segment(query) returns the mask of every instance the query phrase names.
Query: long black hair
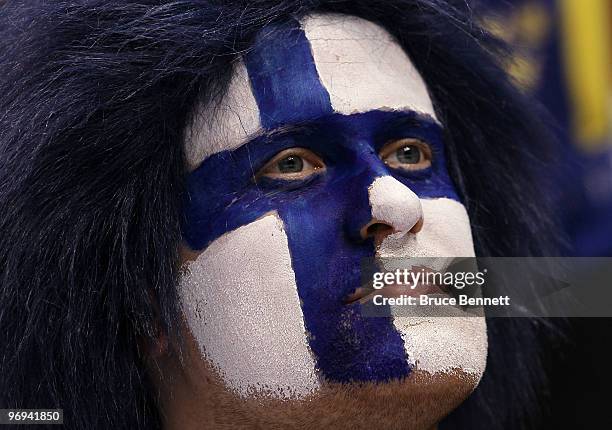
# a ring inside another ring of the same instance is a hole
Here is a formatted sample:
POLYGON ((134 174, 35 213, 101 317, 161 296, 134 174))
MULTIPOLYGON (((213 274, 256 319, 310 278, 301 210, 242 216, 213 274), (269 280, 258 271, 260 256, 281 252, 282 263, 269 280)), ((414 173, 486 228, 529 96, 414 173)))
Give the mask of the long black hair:
MULTIPOLYGON (((498 61, 506 55, 505 46, 477 25, 467 2, 450 0, 209 1, 201 0, 54 0, 11 0, 0 6, 0 408, 63 408, 67 427, 75 429, 160 429, 155 394, 144 367, 143 339, 155 337, 159 325, 172 336, 180 313, 176 296, 182 191, 185 172, 183 133, 196 102, 215 104, 228 84, 234 60, 248 49, 254 34, 264 25, 317 10, 353 14, 380 24, 396 37, 412 59, 428 85, 438 116, 446 126, 450 171, 470 215, 478 256, 542 255, 551 252, 547 239, 559 236, 535 174, 548 161, 550 136, 542 126, 543 115, 508 79, 498 61)), ((488 368, 476 393, 445 421, 445 427, 519 428, 537 424, 539 402, 546 388, 541 367, 542 336, 534 320, 489 321, 490 352, 488 368)))

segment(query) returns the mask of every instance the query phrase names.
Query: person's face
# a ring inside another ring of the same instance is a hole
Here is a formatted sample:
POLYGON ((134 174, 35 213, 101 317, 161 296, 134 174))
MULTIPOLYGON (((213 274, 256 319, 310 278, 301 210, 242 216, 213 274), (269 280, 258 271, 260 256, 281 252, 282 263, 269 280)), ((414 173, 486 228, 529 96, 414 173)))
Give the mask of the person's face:
MULTIPOLYGON (((422 78, 400 46, 381 27, 354 17, 317 14, 302 21, 263 29, 250 52, 236 65, 228 94, 217 109, 200 109, 189 132, 186 147, 190 169, 183 230, 186 274, 180 282, 180 294, 188 335, 198 347, 197 357, 220 387, 236 399, 276 399, 297 402, 325 397, 327 393, 385 385, 400 394, 410 390, 412 403, 418 407, 419 384, 414 383, 416 373, 435 378, 452 374, 456 378, 443 383, 464 398, 480 379, 486 360, 486 328, 481 318, 368 318, 361 315, 359 301, 350 301, 361 282, 361 262, 367 257, 437 257, 474 255, 469 219, 446 169, 443 131, 422 78)), ((449 411, 435 411, 439 418, 449 411)))

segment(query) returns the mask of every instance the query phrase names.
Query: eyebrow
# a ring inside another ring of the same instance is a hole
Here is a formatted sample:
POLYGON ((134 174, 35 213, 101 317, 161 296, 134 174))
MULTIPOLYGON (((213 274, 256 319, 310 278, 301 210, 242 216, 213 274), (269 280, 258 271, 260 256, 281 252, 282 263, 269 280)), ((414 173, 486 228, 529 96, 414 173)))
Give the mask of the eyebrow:
POLYGON ((435 118, 429 114, 421 112, 410 110, 405 110, 401 111, 392 111, 399 115, 397 117, 392 119, 389 123, 390 126, 397 125, 402 125, 417 126, 424 125, 433 126, 442 129, 443 125, 435 118))
POLYGON ((318 120, 313 120, 292 124, 287 124, 268 130, 260 128, 255 132, 245 137, 239 147, 259 139, 263 139, 268 140, 301 134, 311 133, 317 127, 318 120))
MULTIPOLYGON (((239 146, 242 146, 259 139, 269 140, 298 135, 303 135, 314 132, 317 128, 321 126, 321 119, 327 117, 323 117, 314 119, 290 124, 285 124, 270 130, 260 128, 254 133, 247 136, 239 146)), ((429 114, 408 109, 400 110, 374 110, 356 113, 350 115, 363 114, 374 111, 380 111, 387 112, 396 116, 388 121, 383 128, 391 128, 400 126, 421 127, 423 126, 434 127, 442 131, 443 127, 438 120, 429 114)), ((351 116, 346 114, 335 113, 334 115, 351 116)))

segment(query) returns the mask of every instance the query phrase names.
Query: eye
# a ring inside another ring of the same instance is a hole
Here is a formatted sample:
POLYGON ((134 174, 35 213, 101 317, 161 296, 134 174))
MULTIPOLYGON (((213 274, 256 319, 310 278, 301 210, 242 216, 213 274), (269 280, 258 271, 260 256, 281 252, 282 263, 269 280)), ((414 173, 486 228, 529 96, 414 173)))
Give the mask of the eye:
POLYGON ((304 148, 291 148, 280 152, 276 155, 257 173, 256 178, 265 177, 274 179, 297 180, 306 178, 316 173, 319 173, 325 169, 323 161, 315 154, 311 151, 304 148))
POLYGON ((379 154, 382 160, 390 167, 398 169, 403 169, 412 171, 425 169, 431 166, 432 154, 431 149, 428 144, 417 139, 408 138, 388 142, 381 150, 379 154))

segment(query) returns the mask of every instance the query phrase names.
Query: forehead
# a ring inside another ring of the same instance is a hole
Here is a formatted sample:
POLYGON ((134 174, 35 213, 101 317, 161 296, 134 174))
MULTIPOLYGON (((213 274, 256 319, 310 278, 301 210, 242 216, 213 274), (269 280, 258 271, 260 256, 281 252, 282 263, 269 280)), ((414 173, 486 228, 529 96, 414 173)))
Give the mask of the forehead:
POLYGON ((356 17, 333 14, 310 15, 301 21, 291 21, 266 27, 257 36, 250 52, 235 64, 232 79, 224 99, 214 108, 198 108, 187 134, 186 150, 189 167, 193 169, 210 155, 239 147, 254 135, 286 125, 316 119, 335 113, 348 115, 376 110, 408 110, 423 113, 435 118, 435 113, 425 83, 407 55, 388 32, 377 25, 356 17))

